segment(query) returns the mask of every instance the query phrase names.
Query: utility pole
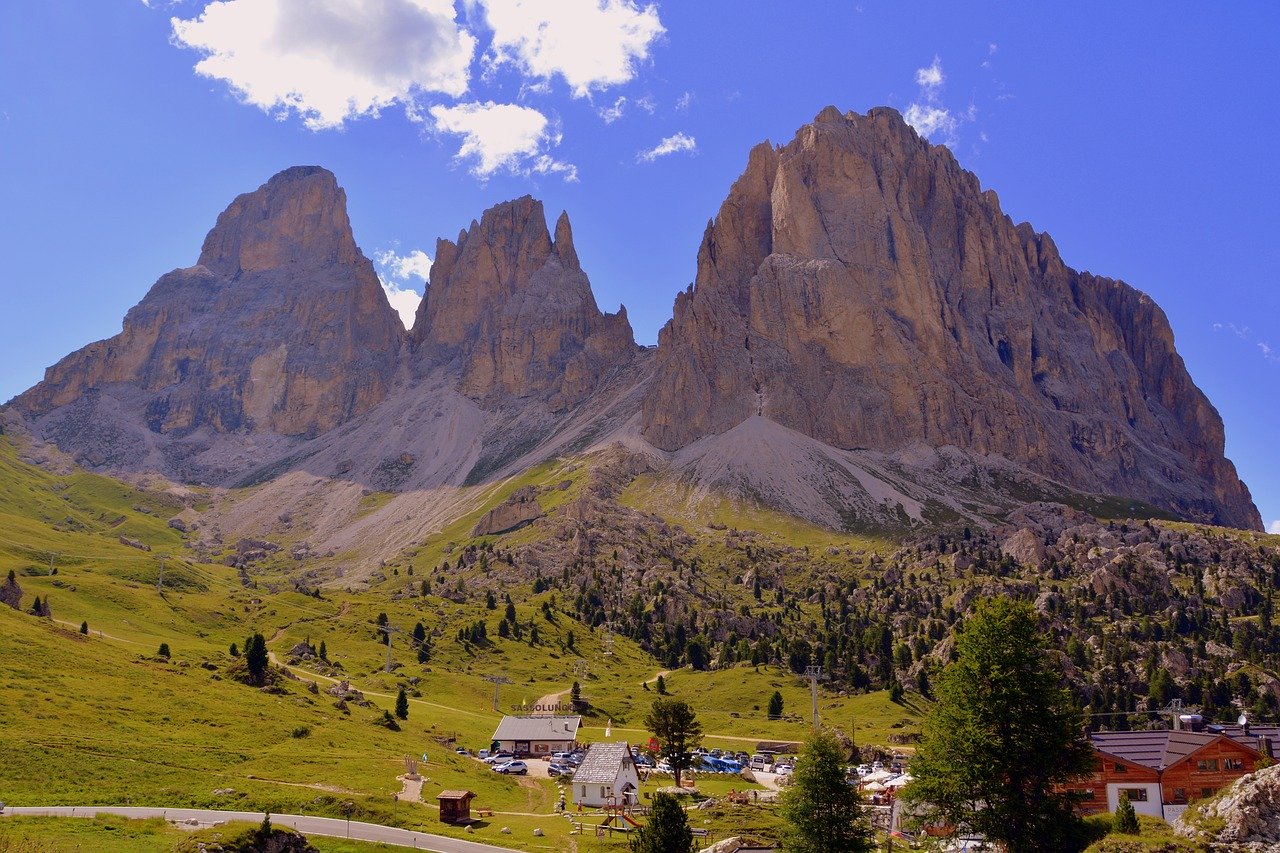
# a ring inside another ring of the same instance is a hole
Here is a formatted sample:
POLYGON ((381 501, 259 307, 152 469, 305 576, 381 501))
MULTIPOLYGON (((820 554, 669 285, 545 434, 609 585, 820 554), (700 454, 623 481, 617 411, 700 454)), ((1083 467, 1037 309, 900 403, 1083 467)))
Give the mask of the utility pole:
POLYGON ((391 638, 391 634, 400 630, 389 625, 379 625, 377 630, 386 634, 387 646, 386 661, 384 669, 389 673, 392 671, 392 661, 391 638))
POLYGON ((511 684, 514 682, 505 675, 497 675, 495 676, 484 676, 483 679, 494 684, 494 688, 493 711, 499 711, 500 691, 501 684, 511 684))
POLYGON ((811 692, 812 714, 813 726, 816 733, 819 729, 818 692, 817 688, 818 681, 828 679, 827 675, 822 672, 822 666, 810 665, 806 667, 804 677, 810 682, 811 692))
POLYGON ((49 561, 49 565, 50 575, 52 575, 55 569, 55 560, 56 554, 50 551, 49 561))

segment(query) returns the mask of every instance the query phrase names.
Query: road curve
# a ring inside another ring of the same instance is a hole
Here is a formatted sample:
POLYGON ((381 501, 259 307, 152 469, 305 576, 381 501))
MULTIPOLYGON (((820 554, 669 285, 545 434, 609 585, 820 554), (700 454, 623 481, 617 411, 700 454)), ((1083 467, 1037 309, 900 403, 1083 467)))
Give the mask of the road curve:
MULTIPOLYGON (((271 813, 271 823, 296 829, 304 834, 343 837, 441 853, 520 853, 511 849, 491 845, 356 821, 348 822, 342 819, 271 813)), ((167 809, 139 807, 98 806, 18 807, 6 806, 2 815, 58 816, 63 817, 92 817, 101 813, 132 818, 162 818, 172 821, 196 820, 204 825, 233 821, 261 822, 264 815, 260 812, 251 812, 174 808, 167 809)))

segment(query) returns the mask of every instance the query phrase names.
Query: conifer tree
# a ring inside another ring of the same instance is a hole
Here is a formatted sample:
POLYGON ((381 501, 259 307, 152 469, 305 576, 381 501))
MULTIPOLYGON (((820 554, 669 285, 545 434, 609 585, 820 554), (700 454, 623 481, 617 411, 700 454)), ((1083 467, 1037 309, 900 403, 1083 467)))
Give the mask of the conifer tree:
POLYGON ((260 685, 263 681, 269 661, 269 656, 266 645, 265 637, 260 633, 255 633, 245 640, 244 653, 247 667, 253 682, 260 685))
POLYGON ((396 698, 395 709, 395 715, 402 720, 407 720, 409 713, 409 708, 407 696, 405 689, 401 687, 396 698))
POLYGON ((1094 759, 1091 747, 1080 737, 1081 718, 1065 688, 1058 658, 1039 629, 1037 613, 1030 603, 998 598, 980 602, 973 616, 963 624, 956 641, 956 660, 944 669, 935 688, 938 700, 925 723, 924 737, 910 770, 915 778, 902 794, 924 820, 966 826, 1017 853, 1071 849, 1080 827, 1063 785, 1091 771, 1094 759))
POLYGON ((1114 819, 1114 828, 1116 832, 1126 834, 1138 834, 1140 830, 1136 812, 1126 792, 1122 791, 1119 800, 1114 819))
POLYGON ((86 621, 82 621, 82 623, 79 630, 81 634, 85 635, 89 635, 89 628, 88 624, 86 619, 86 621))
POLYGON ((694 849, 692 831, 688 823, 687 815, 674 795, 658 792, 654 797, 651 812, 645 825, 638 830, 631 844, 631 853, 691 853, 694 849))
POLYGON ((767 712, 769 718, 773 719, 780 718, 783 713, 783 698, 779 691, 775 691, 769 701, 767 712))
POLYGON ((861 853, 874 849, 873 832, 862 814, 857 792, 845 780, 845 756, 834 734, 825 732, 815 734, 807 741, 797 762, 789 785, 783 795, 779 812, 786 824, 784 832, 786 850, 792 853, 861 853))

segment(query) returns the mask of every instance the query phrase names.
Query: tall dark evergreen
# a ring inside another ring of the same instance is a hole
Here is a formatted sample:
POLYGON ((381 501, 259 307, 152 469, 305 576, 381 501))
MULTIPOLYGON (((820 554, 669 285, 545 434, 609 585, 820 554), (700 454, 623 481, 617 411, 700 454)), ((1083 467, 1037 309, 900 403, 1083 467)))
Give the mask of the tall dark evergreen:
POLYGON ((409 713, 409 708, 407 696, 405 689, 401 687, 398 692, 395 704, 395 716, 402 720, 407 720, 409 713))
POLYGON ((658 792, 654 797, 651 811, 647 821, 636 833, 631 842, 631 853, 690 853, 694 850, 693 837, 686 813, 675 796, 658 792))
POLYGON ((255 633, 245 640, 244 649, 244 655, 247 667, 251 678, 254 683, 261 684, 264 679, 269 661, 269 656, 264 635, 260 633, 255 633))
POLYGON ((1037 611, 1028 603, 999 598, 981 602, 956 638, 956 660, 943 670, 936 687, 938 700, 925 722, 923 739, 910 770, 915 779, 903 793, 924 821, 968 827, 1003 845, 1012 853, 1048 853, 1071 848, 1080 827, 1069 796, 1060 787, 1092 770, 1093 752, 1080 735, 1082 718, 1065 688, 1058 658, 1039 629, 1037 611))

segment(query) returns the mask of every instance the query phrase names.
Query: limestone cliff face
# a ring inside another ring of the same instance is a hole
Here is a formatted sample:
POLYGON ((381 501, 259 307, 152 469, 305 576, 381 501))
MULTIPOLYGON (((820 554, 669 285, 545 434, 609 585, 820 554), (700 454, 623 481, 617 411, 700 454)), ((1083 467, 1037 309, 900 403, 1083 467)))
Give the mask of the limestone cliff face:
POLYGON ((345 195, 332 174, 318 167, 295 167, 279 173, 256 191, 239 196, 221 215, 206 239, 197 265, 163 275, 139 304, 127 313, 121 334, 73 353, 48 370, 44 380, 14 401, 28 414, 40 416, 116 384, 143 391, 146 423, 156 433, 182 435, 204 426, 216 432, 269 432, 289 436, 317 435, 371 408, 387 394, 404 331, 387 302, 372 266, 355 244, 345 207, 345 195))
POLYGON ((1225 453, 1221 418, 1188 376, 1163 312, 1147 296, 1120 282, 1066 268, 1050 238, 1004 216, 995 197, 944 148, 923 141, 892 109, 876 109, 864 116, 826 108, 786 146, 759 145, 703 238, 695 285, 677 297, 673 318, 660 333, 656 379, 644 403, 643 434, 657 446, 671 451, 760 415, 838 448, 896 452, 922 446, 956 446, 978 454, 996 454, 1079 490, 1137 497, 1197 518, 1259 529, 1260 516, 1225 453))
POLYGON ((553 237, 547 228, 542 203, 528 196, 490 208, 454 241, 438 240, 429 288, 416 316, 412 337, 420 368, 453 362, 461 369, 460 391, 486 405, 516 397, 545 398, 553 410, 564 410, 585 400, 608 372, 631 358, 637 350, 624 307, 616 314, 601 313, 577 257, 567 214, 560 214, 553 237))

